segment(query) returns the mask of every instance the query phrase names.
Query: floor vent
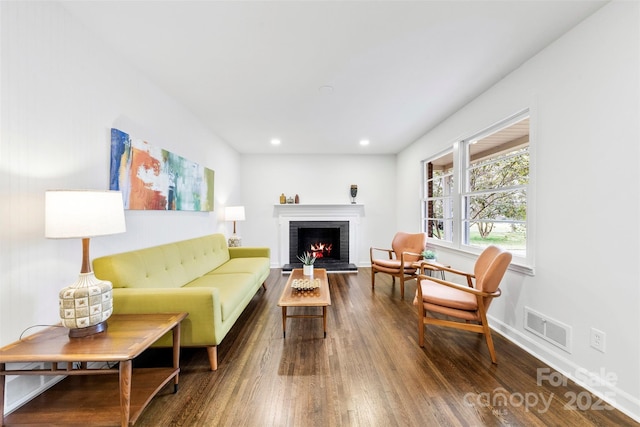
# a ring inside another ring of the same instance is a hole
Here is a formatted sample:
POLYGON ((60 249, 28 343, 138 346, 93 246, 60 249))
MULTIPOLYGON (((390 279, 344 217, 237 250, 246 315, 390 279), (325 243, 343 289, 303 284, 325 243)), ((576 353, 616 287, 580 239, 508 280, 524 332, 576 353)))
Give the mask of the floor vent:
POLYGON ((571 354, 571 327, 556 320, 550 318, 535 311, 528 307, 525 307, 525 323, 524 328, 530 332, 561 348, 571 354))

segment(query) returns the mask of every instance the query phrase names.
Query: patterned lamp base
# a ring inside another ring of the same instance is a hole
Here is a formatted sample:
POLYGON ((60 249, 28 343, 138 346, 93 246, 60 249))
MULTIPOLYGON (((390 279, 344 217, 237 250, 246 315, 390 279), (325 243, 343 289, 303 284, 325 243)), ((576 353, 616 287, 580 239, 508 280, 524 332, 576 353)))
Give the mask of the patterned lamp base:
POLYGON ((111 282, 97 279, 92 271, 88 273, 81 273, 76 283, 61 290, 59 295, 60 309, 60 317, 64 326, 70 329, 69 337, 82 337, 95 334, 106 330, 106 321, 111 315, 113 310, 112 287, 111 282))
POLYGON ((242 245, 242 241, 241 237, 236 234, 233 234, 228 240, 228 246, 231 247, 241 247, 242 245))

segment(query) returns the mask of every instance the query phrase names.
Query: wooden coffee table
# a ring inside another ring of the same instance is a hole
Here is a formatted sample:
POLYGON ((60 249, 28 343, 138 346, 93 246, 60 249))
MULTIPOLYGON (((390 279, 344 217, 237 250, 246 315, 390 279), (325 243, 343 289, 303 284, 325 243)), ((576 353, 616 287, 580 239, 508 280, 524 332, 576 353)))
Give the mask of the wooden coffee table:
POLYGON ((175 392, 178 386, 180 339, 180 323, 188 313, 146 314, 113 315, 107 320, 108 327, 105 332, 82 338, 69 338, 67 327, 50 327, 0 349, 0 415, 4 414, 5 375, 54 375, 67 377, 20 408, 4 417, 2 425, 29 424, 72 425, 133 425, 153 396, 173 379, 175 392), (173 367, 132 369, 132 360, 168 332, 173 332, 173 367), (27 363, 32 362, 51 362, 51 369, 21 370, 6 370, 6 363, 27 363), (118 362, 118 369, 104 369, 88 367, 88 363, 118 362))
POLYGON ((286 318, 322 318, 323 322, 324 338, 326 338, 327 330, 327 306, 331 305, 331 301, 327 277, 327 273, 325 269, 319 269, 315 268, 312 276, 303 276, 303 269, 293 269, 280 297, 278 304, 282 309, 283 338, 286 338, 286 318), (294 280, 303 280, 305 279, 318 279, 319 287, 312 290, 297 290, 292 287, 294 280), (322 314, 315 315, 307 314, 287 314, 288 307, 322 307, 322 314))

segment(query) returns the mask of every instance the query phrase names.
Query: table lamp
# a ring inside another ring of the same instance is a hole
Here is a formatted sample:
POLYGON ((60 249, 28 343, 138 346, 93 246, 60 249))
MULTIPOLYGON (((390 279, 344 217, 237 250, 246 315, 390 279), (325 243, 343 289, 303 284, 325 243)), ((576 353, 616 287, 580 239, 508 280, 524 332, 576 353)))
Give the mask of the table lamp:
POLYGON ((225 208, 225 220, 229 221, 233 221, 233 232, 232 236, 228 240, 228 247, 237 247, 241 246, 241 237, 236 234, 236 221, 241 221, 245 220, 245 213, 244 206, 229 206, 225 208))
POLYGON ((118 191, 80 190, 53 190, 45 192, 45 237, 50 238, 82 238, 82 262, 80 274, 76 282, 60 291, 60 316, 63 326, 69 328, 69 337, 75 338, 88 336, 105 331, 107 327, 106 321, 113 312, 112 282, 99 280, 92 271, 89 254, 89 239, 93 237, 126 232, 122 194, 118 191))

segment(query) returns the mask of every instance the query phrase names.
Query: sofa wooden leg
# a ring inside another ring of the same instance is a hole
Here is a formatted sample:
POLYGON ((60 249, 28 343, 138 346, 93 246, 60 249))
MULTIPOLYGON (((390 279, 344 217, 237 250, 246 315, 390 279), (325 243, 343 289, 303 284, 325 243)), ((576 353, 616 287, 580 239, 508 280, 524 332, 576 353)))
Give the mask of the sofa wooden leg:
POLYGON ((217 365, 217 346, 209 346, 207 347, 206 347, 211 370, 216 371, 218 366, 217 365))
POLYGON ((266 292, 267 289, 266 286, 266 282, 267 281, 263 282, 262 286, 266 292))

